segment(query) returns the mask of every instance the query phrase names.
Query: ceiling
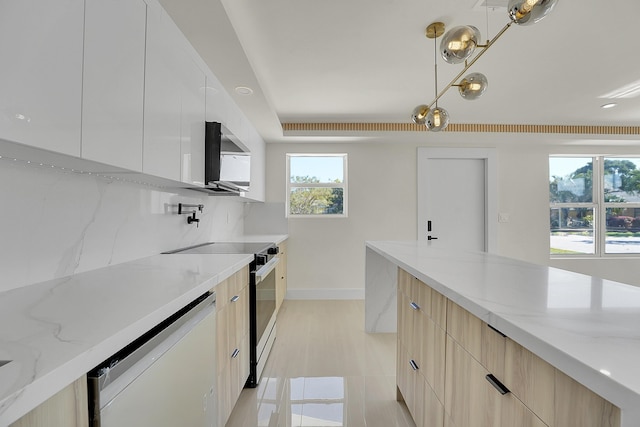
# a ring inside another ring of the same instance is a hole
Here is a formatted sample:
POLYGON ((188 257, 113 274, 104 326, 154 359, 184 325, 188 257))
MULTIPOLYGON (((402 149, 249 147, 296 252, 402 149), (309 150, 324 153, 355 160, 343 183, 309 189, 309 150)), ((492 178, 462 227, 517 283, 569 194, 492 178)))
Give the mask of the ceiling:
MULTIPOLYGON (((430 104, 434 97, 434 41, 425 37, 425 27, 435 21, 443 21, 448 28, 460 25, 475 25, 485 39, 492 38, 509 21, 505 7, 484 7, 479 0, 159 0, 267 142, 402 141, 470 140, 469 135, 460 132, 382 131, 371 130, 371 123, 410 123, 410 113, 417 104, 430 104), (346 123, 363 123, 363 131, 291 131, 283 134, 281 123, 346 123), (240 95, 234 89, 240 86, 253 88, 253 95, 240 95)), ((512 25, 470 70, 484 73, 489 78, 489 89, 479 100, 464 101, 454 88, 441 97, 439 105, 447 109, 454 124, 576 125, 581 126, 640 126, 640 97, 615 99, 616 108, 602 109, 601 105, 613 101, 602 97, 612 91, 640 80, 640 58, 635 47, 637 18, 640 14, 640 2, 633 0, 598 1, 594 0, 559 0, 552 13, 539 23, 529 26, 512 25)), ((640 135, 589 135, 562 135, 519 134, 517 139, 524 141, 558 141, 571 144, 607 140, 614 144, 632 145, 640 135)), ((464 66, 447 64, 438 56, 438 85, 441 90, 464 66)), ((514 139, 513 134, 474 134, 472 140, 514 139)), ((507 4, 507 0, 489 0, 491 5, 507 4)))

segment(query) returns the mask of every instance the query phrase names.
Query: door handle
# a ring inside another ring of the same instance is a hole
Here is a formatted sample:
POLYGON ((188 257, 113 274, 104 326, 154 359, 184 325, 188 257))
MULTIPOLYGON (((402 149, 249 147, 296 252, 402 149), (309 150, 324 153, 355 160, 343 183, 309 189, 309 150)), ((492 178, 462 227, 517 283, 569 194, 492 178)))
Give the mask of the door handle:
POLYGON ((438 239, 437 237, 433 237, 429 235, 428 237, 427 235, 427 239, 428 241, 432 240, 436 240, 438 239))

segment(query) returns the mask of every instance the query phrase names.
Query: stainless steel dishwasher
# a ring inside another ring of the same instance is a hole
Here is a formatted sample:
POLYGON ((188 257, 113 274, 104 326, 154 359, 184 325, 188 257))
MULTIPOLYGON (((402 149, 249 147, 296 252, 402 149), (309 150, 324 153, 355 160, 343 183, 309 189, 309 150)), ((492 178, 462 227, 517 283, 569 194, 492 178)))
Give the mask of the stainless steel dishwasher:
POLYGON ((202 296, 94 369, 88 374, 90 427, 121 427, 134 426, 139 427, 214 426, 216 417, 215 362, 215 293, 208 293, 202 296))

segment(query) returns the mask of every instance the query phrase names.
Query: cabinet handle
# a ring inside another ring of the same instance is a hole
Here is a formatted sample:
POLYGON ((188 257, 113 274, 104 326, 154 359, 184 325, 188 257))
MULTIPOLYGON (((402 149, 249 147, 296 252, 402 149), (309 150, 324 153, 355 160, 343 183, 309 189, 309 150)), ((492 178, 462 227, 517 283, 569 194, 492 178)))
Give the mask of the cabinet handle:
POLYGON ((492 374, 488 374, 485 378, 495 387, 501 394, 501 395, 505 395, 511 391, 503 384, 492 374))
POLYGON ((233 296, 230 300, 230 302, 234 302, 238 301, 240 297, 237 295, 233 296))
POLYGON ((410 304, 410 305, 412 309, 417 311, 421 309, 421 307, 416 303, 412 301, 410 304))
POLYGON ((237 358, 240 352, 240 350, 236 348, 233 352, 231 356, 232 360, 233 359, 237 358))
POLYGON ((409 362, 409 363, 414 371, 418 370, 419 368, 415 361, 412 358, 409 362))
POLYGON ((488 327, 500 335, 504 338, 508 337, 500 331, 494 327, 490 325, 487 325, 488 327))

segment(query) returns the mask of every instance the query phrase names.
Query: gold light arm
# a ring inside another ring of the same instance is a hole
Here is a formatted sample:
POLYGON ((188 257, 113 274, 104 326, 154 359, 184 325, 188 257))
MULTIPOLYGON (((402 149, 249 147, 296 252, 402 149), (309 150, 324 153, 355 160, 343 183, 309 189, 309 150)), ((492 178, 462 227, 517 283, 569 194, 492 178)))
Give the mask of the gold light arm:
POLYGON ((455 77, 451 81, 447 86, 438 93, 436 97, 432 102, 428 104, 428 108, 431 108, 451 87, 456 85, 456 83, 467 71, 506 31, 514 22, 510 21, 498 32, 494 38, 489 41, 486 46, 477 46, 479 47, 483 47, 483 50, 474 57, 470 62, 466 63, 464 69, 455 77))

